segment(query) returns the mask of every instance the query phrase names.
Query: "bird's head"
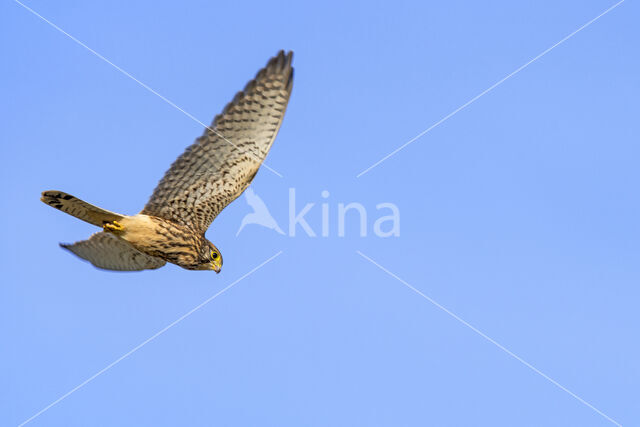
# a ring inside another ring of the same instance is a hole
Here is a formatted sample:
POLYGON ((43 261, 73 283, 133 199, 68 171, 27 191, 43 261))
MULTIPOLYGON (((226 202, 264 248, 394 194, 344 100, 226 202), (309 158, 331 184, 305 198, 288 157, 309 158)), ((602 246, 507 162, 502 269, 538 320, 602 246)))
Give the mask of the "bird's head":
POLYGON ((219 273, 221 269, 223 262, 221 254, 217 247, 208 240, 204 239, 200 253, 200 264, 201 270, 213 270, 219 273))

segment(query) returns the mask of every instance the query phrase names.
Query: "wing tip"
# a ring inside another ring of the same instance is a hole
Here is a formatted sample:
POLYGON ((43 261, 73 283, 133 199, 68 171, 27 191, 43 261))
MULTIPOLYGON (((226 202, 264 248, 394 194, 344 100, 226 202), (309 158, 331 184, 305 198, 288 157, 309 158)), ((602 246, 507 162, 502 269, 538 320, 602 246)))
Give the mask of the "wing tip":
MULTIPOLYGON (((293 55, 293 51, 280 50, 275 56, 271 57, 265 66, 259 70, 255 77, 246 84, 242 91, 237 92, 232 101, 226 104, 221 113, 215 116, 210 127, 215 129, 217 121, 220 119, 249 92, 255 87, 258 81, 266 75, 282 74, 286 80, 286 90, 290 91, 292 87, 294 71, 292 65, 293 55)), ((206 135, 207 130, 204 131, 206 135)))
POLYGON ((269 60, 267 64, 259 73, 263 71, 267 73, 271 73, 276 72, 280 73, 285 72, 292 69, 293 51, 287 51, 285 54, 285 50, 280 50, 276 55, 269 60))
POLYGON ((74 245, 78 242, 74 243, 60 242, 58 244, 60 248, 66 251, 68 251, 74 254, 76 254, 76 252, 74 250, 74 245))
POLYGON ((293 57, 293 51, 288 51, 286 54, 284 50, 280 50, 275 56, 271 57, 265 66, 259 70, 254 79, 247 84, 245 91, 255 84, 256 81, 261 79, 266 75, 283 74, 289 81, 293 71, 292 63, 293 57))

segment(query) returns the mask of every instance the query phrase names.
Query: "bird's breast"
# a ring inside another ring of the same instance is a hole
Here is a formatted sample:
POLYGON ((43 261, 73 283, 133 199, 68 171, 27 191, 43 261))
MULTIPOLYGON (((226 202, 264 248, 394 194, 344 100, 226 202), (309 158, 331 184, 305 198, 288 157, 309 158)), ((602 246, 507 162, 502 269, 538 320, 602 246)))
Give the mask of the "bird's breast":
POLYGON ((190 263, 195 261, 198 257, 198 251, 200 247, 200 238, 188 228, 163 219, 142 214, 126 217, 121 222, 125 229, 122 237, 137 249, 152 256, 158 257, 177 264, 190 263))

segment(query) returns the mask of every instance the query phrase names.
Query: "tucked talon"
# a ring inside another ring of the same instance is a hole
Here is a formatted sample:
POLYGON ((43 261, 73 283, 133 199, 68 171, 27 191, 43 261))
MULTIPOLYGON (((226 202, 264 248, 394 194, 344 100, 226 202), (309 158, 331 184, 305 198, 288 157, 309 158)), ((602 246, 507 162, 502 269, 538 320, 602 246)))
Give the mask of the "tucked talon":
POLYGON ((125 228, 119 222, 114 220, 114 221, 105 224, 103 227, 105 231, 110 231, 114 232, 119 231, 124 231, 125 228))

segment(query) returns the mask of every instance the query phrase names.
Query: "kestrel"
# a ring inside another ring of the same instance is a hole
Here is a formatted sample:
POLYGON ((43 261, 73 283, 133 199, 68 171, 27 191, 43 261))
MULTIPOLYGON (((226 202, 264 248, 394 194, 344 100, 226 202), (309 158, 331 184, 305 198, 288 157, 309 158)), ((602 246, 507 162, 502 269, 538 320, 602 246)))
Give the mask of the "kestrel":
POLYGON ((266 156, 280 128, 292 89, 293 81, 292 52, 280 51, 234 98, 214 120, 212 125, 172 164, 140 213, 130 216, 115 213, 99 208, 61 191, 44 191, 41 198, 44 203, 103 229, 86 240, 60 246, 102 269, 126 271, 134 271, 159 268, 169 262, 190 270, 214 270, 219 273, 223 263, 220 251, 203 235, 218 214, 248 187, 266 156))

